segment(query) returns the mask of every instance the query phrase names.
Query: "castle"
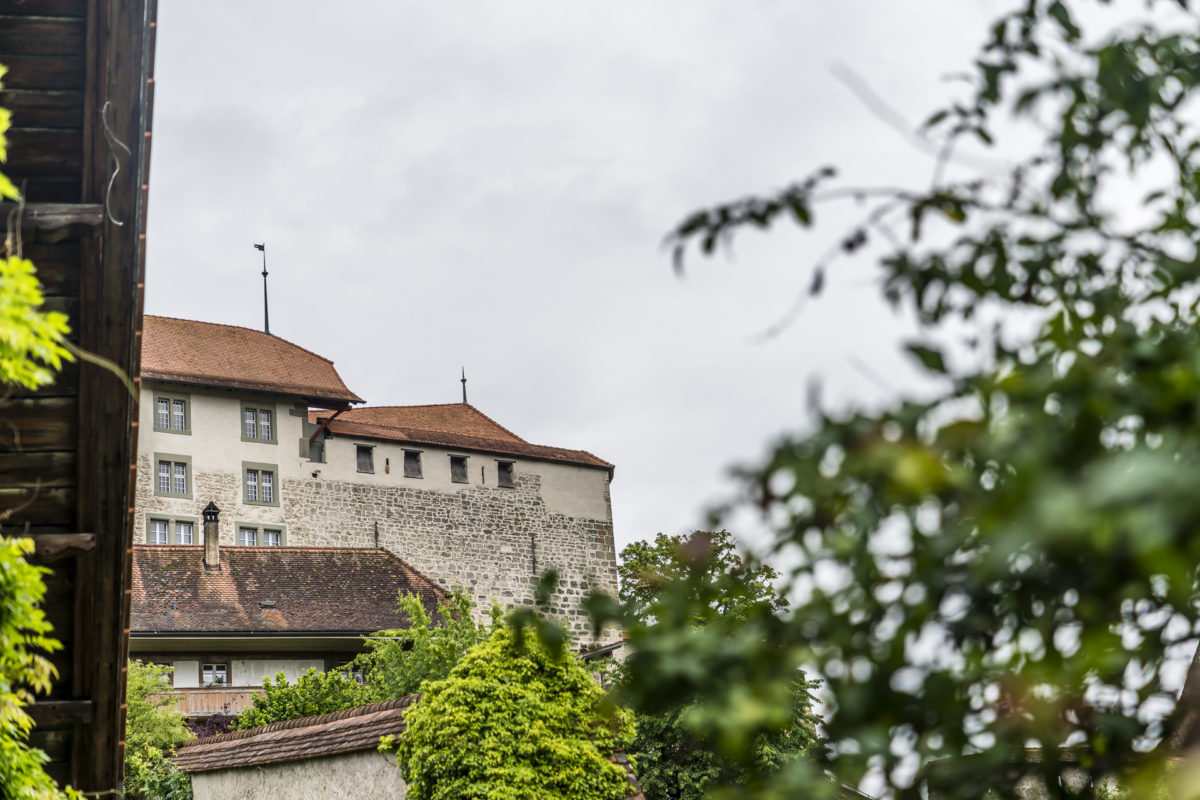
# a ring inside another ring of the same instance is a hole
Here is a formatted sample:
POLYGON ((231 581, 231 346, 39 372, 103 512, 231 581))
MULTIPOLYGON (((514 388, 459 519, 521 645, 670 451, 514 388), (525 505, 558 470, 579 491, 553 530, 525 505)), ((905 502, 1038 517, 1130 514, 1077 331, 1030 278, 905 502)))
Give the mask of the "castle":
MULTIPOLYGON (((154 562, 144 553, 155 546, 196 547, 195 563, 199 569, 203 511, 210 502, 220 515, 214 525, 221 548, 384 549, 442 588, 463 587, 484 615, 494 602, 505 608, 533 604, 533 584, 546 569, 555 568, 561 580, 550 607, 582 644, 591 638, 579 601, 593 588, 616 594, 617 582, 610 495, 613 465, 587 452, 531 444, 468 404, 369 407, 345 385, 331 361, 276 336, 246 328, 146 315, 144 321, 135 516, 134 619, 131 647, 135 655, 171 662, 168 641, 211 636, 212 632, 190 631, 180 615, 162 630, 144 630, 161 610, 147 588, 154 562)), ((187 659, 231 675, 236 671, 228 653, 215 653, 187 659)), ((219 570, 234 569, 233 559, 226 558, 219 570)))

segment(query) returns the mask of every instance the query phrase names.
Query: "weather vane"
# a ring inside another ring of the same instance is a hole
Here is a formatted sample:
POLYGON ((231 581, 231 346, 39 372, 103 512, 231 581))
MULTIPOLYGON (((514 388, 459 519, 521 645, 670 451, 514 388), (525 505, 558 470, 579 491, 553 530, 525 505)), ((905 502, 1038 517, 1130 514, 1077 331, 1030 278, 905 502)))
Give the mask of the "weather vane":
POLYGON ((263 254, 263 269, 262 274, 264 282, 264 332, 270 336, 269 323, 268 296, 267 293, 267 278, 268 274, 266 264, 265 243, 256 243, 252 245, 263 254))

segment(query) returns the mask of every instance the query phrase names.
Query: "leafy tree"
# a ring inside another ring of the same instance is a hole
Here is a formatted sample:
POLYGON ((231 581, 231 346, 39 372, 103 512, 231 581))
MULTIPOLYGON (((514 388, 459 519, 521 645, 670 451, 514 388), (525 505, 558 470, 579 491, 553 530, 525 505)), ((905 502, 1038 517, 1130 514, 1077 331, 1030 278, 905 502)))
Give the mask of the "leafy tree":
MULTIPOLYGON (((66 336, 69 331, 67 317, 64 313, 40 310, 43 299, 33 264, 20 256, 19 245, 10 240, 5 242, 5 257, 0 260, 0 384, 14 384, 34 389, 51 382, 64 361, 74 360, 66 347, 66 336)), ((0 108, 0 163, 7 159, 7 131, 12 123, 9 109, 0 108)), ((20 193, 4 174, 0 172, 0 200, 20 200, 20 193)), ((0 64, 0 79, 8 69, 0 64)))
MULTIPOLYGON (((471 601, 463 591, 455 590, 450 599, 438 606, 438 622, 433 622, 416 594, 400 593, 397 607, 409 620, 409 628, 382 631, 364 639, 368 652, 358 655, 348 668, 321 673, 311 669, 291 685, 282 673, 264 682, 265 696, 256 697, 252 706, 241 713, 234 724, 236 729, 243 730, 283 720, 325 714, 417 693, 424 682, 444 678, 466 650, 487 638, 487 628, 475 622, 471 614, 471 601), (347 673, 353 669, 363 675, 362 683, 347 673)), ((498 624, 499 609, 493 609, 493 627, 498 624)))
MULTIPOLYGON (((471 613, 471 600, 463 590, 456 589, 449 600, 438 605, 436 625, 415 593, 401 593, 397 606, 409 623, 407 628, 379 632, 365 640, 368 652, 357 657, 354 664, 363 674, 373 701, 381 701, 418 693, 423 682, 444 678, 466 650, 487 638, 487 627, 476 623, 471 613)), ((499 611, 493 608, 493 626, 497 623, 499 611)))
MULTIPOLYGON (((28 539, 0 538, 0 790, 5 798, 28 798, 36 800, 62 797, 56 783, 42 770, 48 756, 42 751, 27 744, 32 722, 24 707, 34 699, 35 693, 47 691, 56 672, 45 654, 58 650, 62 646, 49 636, 51 627, 39 605, 46 592, 42 577, 48 570, 28 564, 26 557, 33 552, 33 542, 28 539)), ((68 789, 67 794, 73 797, 79 796, 68 789)))
MULTIPOLYGON (((939 154, 929 185, 910 189, 829 186, 835 172, 826 168, 782 191, 703 209, 683 220, 672 234, 676 266, 682 269, 690 244, 709 253, 740 230, 788 219, 809 228, 821 204, 854 197, 867 204, 862 221, 842 238, 842 252, 859 252, 879 239, 882 292, 929 331, 908 352, 944 389, 930 400, 898 402, 880 412, 815 412, 810 431, 778 442, 765 462, 741 476, 774 533, 772 553, 793 565, 781 587, 798 606, 783 618, 753 612, 733 642, 709 625, 698 639, 636 653, 627 690, 637 709, 695 696, 726 752, 752 770, 755 737, 784 728, 788 716, 772 713, 790 678, 779 662, 809 664, 826 689, 832 772, 850 785, 865 781, 899 796, 1015 797, 1014 771, 1040 775, 1050 797, 1092 797, 1105 775, 1133 790, 1159 774, 1172 736, 1189 736, 1163 667, 1190 656, 1197 633, 1200 506, 1200 256, 1195 210, 1200 200, 1200 140, 1190 114, 1200 79, 1200 38, 1186 1, 1146 3, 1155 17, 1099 35, 1085 33, 1078 9, 1095 3, 1027 0, 997 19, 960 95, 918 132, 939 154), (978 175, 953 160, 962 146, 991 147, 1000 120, 1032 130, 1035 144, 1006 169, 978 175), (976 321, 978 312, 1015 313, 1041 323, 1032 337, 976 321), (1086 779, 1080 789, 1060 780, 1062 746, 1086 779), (1032 744, 1044 757, 1025 759, 1032 744)), ((833 790, 814 771, 784 770, 750 783, 744 797, 820 796, 833 790)), ((829 265, 821 262, 805 281, 819 294, 829 265)), ((661 613, 686 617, 690 600, 681 598, 661 613)))
MULTIPOLYGON (((655 639, 685 637, 702 627, 716 625, 715 631, 740 628, 753 613, 781 614, 787 605, 773 585, 778 576, 772 567, 738 551, 728 531, 714 533, 697 532, 687 537, 658 535, 653 542, 634 542, 622 550, 619 568, 621 602, 627 610, 627 634, 635 648, 655 639), (684 609, 683 616, 672 614, 674 606, 684 609)), ((721 756, 695 702, 675 702, 656 713, 642 713, 638 718, 637 733, 629 752, 636 757, 639 779, 648 800, 700 800, 712 785, 740 783, 741 771, 738 762, 721 756)), ((790 707, 791 723, 772 735, 760 737, 754 747, 754 757, 759 771, 771 773, 794 759, 819 757, 821 748, 816 729, 819 720, 813 712, 812 684, 798 670, 793 681, 790 707)), ((618 683, 629 677, 627 670, 618 667, 618 683)))
POLYGON ((290 684, 282 671, 273 678, 267 677, 263 684, 264 694, 255 697, 252 706, 239 713, 236 730, 245 730, 279 721, 321 715, 372 703, 368 690, 353 677, 338 670, 320 672, 315 669, 309 669, 297 679, 296 684, 290 684))
POLYGON ((422 700, 406 713, 406 731, 396 740, 386 737, 381 749, 396 749, 411 800, 616 800, 631 792, 623 768, 607 757, 630 743, 633 732, 632 715, 605 704, 604 692, 590 673, 564 648, 549 650, 535 637, 519 637, 507 627, 499 627, 484 642, 470 649, 445 679, 426 683, 422 700))
POLYGON ((131 659, 128 663, 126 697, 127 709, 125 739, 125 789, 127 797, 160 800, 191 800, 190 779, 169 761, 177 746, 193 736, 186 724, 184 716, 175 709, 178 699, 171 690, 171 667, 131 659))

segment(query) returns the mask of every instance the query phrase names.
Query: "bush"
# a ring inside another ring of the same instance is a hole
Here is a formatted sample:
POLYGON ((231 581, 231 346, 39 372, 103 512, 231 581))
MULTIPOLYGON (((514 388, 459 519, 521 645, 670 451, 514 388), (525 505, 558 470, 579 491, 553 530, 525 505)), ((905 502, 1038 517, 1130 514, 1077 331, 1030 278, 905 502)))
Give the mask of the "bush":
MULTIPOLYGON (((378 632, 366 640, 367 652, 356 659, 355 664, 365 677, 373 701, 383 701, 417 693, 424 682, 444 678, 467 650, 487 638, 488 628, 475 622, 471 613, 471 600, 462 589, 456 589, 449 599, 439 604, 437 611, 438 623, 434 624, 415 593, 402 593, 398 600, 398 609, 406 616, 409 623, 408 628, 378 632)), ((499 609, 493 609, 493 627, 499 613, 499 609)))
POLYGON ((531 635, 519 642, 511 630, 499 627, 482 643, 468 651, 445 679, 425 684, 423 699, 406 713, 407 731, 396 740, 386 736, 380 749, 396 751, 407 782, 409 800, 617 800, 631 791, 623 768, 607 759, 614 751, 626 748, 634 737, 632 714, 606 705, 603 691, 584 667, 563 648, 551 653, 531 635))
POLYGON ((236 730, 245 730, 284 720, 316 716, 365 705, 371 702, 367 689, 353 678, 339 671, 319 672, 315 669, 310 669, 299 677, 295 684, 289 684, 284 673, 278 673, 274 679, 266 678, 263 685, 264 695, 256 696, 251 707, 243 711, 237 718, 236 730))
POLYGON ((0 538, 0 787, 21 787, 21 793, 15 797, 43 800, 62 796, 56 784, 42 769, 47 760, 46 753, 27 744, 32 721, 23 707, 33 701, 35 692, 46 692, 55 673, 54 667, 43 654, 60 649, 60 644, 49 637, 52 628, 39 607, 46 591, 41 577, 47 570, 28 564, 25 558, 33 549, 32 540, 0 538))
POLYGON ((178 699, 171 691, 172 667, 132 660, 128 665, 126 704, 125 792, 127 797, 151 800, 191 800, 190 779, 169 761, 178 745, 193 737, 182 714, 175 709, 178 699))

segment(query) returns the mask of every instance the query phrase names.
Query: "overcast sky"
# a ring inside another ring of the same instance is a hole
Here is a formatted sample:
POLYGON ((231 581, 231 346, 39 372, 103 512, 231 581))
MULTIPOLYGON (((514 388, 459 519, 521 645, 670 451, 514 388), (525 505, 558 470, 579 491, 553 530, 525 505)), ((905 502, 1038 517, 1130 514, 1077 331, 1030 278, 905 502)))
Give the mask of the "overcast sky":
POLYGON ((738 238, 732 258, 693 259, 683 281, 674 277, 660 241, 673 224, 695 207, 785 185, 823 164, 838 164, 848 184, 925 184, 933 164, 834 77, 835 65, 846 65, 915 125, 952 93, 946 76, 965 67, 1002 4, 993 0, 813 0, 605 2, 253 2, 159 4, 148 245, 146 312, 254 327, 262 325, 261 265, 252 242, 267 242, 272 332, 332 359, 347 384, 371 404, 426 404, 460 400, 459 368, 466 367, 470 403, 533 443, 589 450, 617 465, 612 497, 617 543, 693 529, 707 507, 736 490, 727 470, 760 459, 775 436, 804 426, 807 383, 819 379, 827 405, 870 404, 915 388, 915 376, 897 349, 912 327, 880 302, 870 260, 838 261, 823 295, 774 340, 757 341, 806 287, 811 267, 854 219, 855 208, 823 210, 816 234, 781 229, 738 238))

